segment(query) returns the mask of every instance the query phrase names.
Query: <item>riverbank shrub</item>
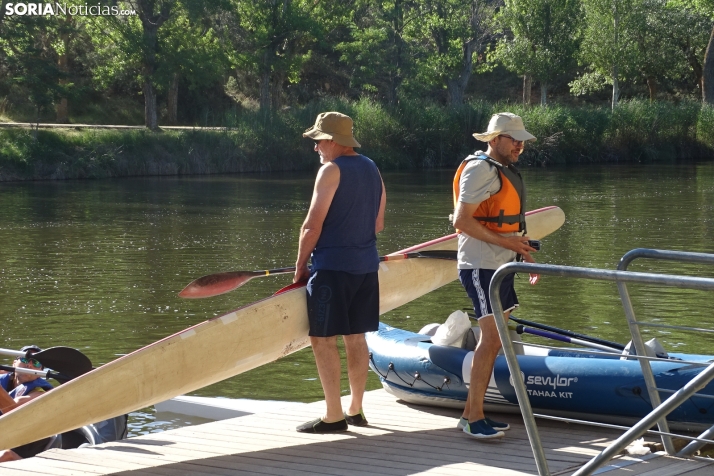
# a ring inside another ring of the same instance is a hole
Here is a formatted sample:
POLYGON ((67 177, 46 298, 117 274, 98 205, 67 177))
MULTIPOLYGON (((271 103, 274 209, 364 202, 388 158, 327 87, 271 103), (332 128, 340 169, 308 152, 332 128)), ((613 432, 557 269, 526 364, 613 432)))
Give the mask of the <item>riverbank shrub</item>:
POLYGON ((699 112, 697 127, 697 139, 703 144, 711 148, 714 148, 714 106, 704 105, 699 112))
POLYGON ((372 158, 385 170, 454 167, 469 153, 487 146, 472 137, 473 132, 485 131, 492 113, 507 110, 522 116, 527 127, 539 140, 529 143, 520 161, 523 166, 545 166, 575 163, 665 161, 684 159, 714 159, 714 108, 703 108, 696 102, 673 103, 623 100, 613 113, 609 108, 592 106, 570 107, 555 105, 544 107, 526 107, 520 104, 475 102, 454 108, 441 106, 427 100, 405 102, 392 108, 367 99, 354 101, 338 98, 327 98, 299 108, 289 108, 267 115, 251 110, 236 111, 225 117, 223 128, 167 129, 155 134, 142 129, 85 129, 80 128, 28 130, 24 129, 0 129, 0 180, 94 178, 122 176, 211 174, 289 170, 313 170, 319 165, 310 140, 302 139, 302 132, 311 126, 319 112, 338 109, 355 119, 355 135, 362 145, 361 152, 372 158))

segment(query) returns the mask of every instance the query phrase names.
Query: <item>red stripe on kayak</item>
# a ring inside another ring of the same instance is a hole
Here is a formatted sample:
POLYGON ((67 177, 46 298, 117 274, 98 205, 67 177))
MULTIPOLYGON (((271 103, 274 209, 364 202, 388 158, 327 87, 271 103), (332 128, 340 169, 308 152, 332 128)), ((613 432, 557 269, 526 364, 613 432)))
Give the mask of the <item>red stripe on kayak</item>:
MULTIPOLYGON (((389 253, 393 255, 406 253, 410 252, 417 251, 427 246, 436 244, 453 239, 458 235, 455 233, 448 235, 433 240, 404 249, 394 253, 389 253)), ((553 209, 558 208, 557 206, 550 206, 526 212, 526 216, 536 214, 545 211, 553 209)))
POLYGON ((307 284, 307 281, 299 281, 301 282, 293 283, 280 289, 273 294, 273 296, 275 296, 291 290, 303 287, 307 284))

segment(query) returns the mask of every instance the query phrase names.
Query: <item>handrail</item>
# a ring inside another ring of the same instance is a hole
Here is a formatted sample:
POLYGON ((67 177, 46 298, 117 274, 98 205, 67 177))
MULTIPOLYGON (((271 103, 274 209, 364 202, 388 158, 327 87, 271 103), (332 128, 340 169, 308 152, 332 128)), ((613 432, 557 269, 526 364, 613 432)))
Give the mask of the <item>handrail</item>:
POLYGON ((621 436, 614 442, 599 454, 574 473, 573 476, 584 476, 592 474, 595 470, 618 454, 634 441, 642 435, 656 422, 662 418, 662 415, 668 414, 699 390, 708 384, 714 377, 714 364, 711 364, 709 367, 694 378, 683 387, 645 417, 621 436))
MULTIPOLYGON (((500 286, 507 275, 518 272, 567 277, 582 278, 621 283, 632 282, 672 286, 680 288, 707 290, 714 290, 714 279, 633 272, 619 270, 615 271, 580 267, 512 262, 499 267, 492 278, 489 293, 496 324, 506 360, 511 375, 520 375, 521 371, 516 355, 514 346, 509 337, 508 328, 500 298, 500 286)), ((542 445, 526 388, 524 383, 521 379, 513 378, 512 380, 536 463, 539 475, 544 476, 550 476, 546 456, 542 445)), ((639 355, 646 355, 643 350, 639 355)), ((655 411, 655 416, 662 417, 655 411)), ((672 399, 674 395, 667 400, 672 399)))
MULTIPOLYGON (((618 270, 626 271, 628 267, 635 259, 642 258, 714 265, 714 254, 641 248, 637 248, 626 253, 620 260, 617 267, 618 270)), ((626 283, 617 282, 618 288, 635 349, 639 355, 646 355, 644 343, 640 330, 640 326, 669 327, 664 325, 652 323, 642 323, 637 321, 627 288, 626 283)), ((652 370, 649 362, 640 360, 640 364, 652 406, 656 409, 661 403, 660 397, 652 370)), ((665 451, 672 456, 677 453, 670 436, 662 435, 662 441, 665 451)), ((663 417, 657 422, 661 432, 669 432, 667 420, 663 417)), ((692 454, 699 447, 695 444, 690 444, 685 449, 692 454)), ((684 449, 678 455, 683 455, 684 449)))

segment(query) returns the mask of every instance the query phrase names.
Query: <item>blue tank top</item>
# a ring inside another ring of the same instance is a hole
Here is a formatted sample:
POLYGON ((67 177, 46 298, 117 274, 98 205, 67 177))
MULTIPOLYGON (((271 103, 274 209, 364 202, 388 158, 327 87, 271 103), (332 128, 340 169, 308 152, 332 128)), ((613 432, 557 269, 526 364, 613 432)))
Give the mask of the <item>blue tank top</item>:
POLYGON ((355 156, 342 156, 332 161, 340 168, 340 181, 323 224, 322 232, 312 255, 313 270, 329 270, 342 271, 354 274, 363 274, 377 271, 379 267, 379 257, 377 252, 375 226, 382 193, 382 184, 379 172, 373 161, 362 155, 355 156))

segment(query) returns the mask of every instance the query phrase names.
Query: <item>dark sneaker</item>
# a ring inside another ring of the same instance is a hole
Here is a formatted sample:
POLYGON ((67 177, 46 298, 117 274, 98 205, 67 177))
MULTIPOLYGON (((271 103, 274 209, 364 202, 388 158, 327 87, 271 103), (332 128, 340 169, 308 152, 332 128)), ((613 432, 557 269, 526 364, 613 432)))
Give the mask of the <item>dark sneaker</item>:
POLYGON ((347 421, 343 419, 339 421, 330 423, 324 421, 320 418, 303 424, 296 428, 297 432, 310 433, 330 433, 348 431, 348 426, 347 421))
POLYGON ((488 424, 485 419, 484 419, 473 422, 470 422, 464 427, 463 432, 472 437, 478 439, 491 439, 500 438, 506 435, 501 431, 497 431, 488 424))
POLYGON ((368 425, 368 421, 366 419, 362 410, 358 414, 352 415, 344 414, 346 422, 350 425, 363 427, 368 425))
POLYGON ((510 425, 507 423, 498 422, 486 417, 485 420, 494 430, 499 431, 506 431, 510 429, 510 425))
POLYGON ((468 420, 466 418, 462 417, 461 417, 458 422, 456 428, 459 430, 463 430, 466 425, 468 424, 468 420))

